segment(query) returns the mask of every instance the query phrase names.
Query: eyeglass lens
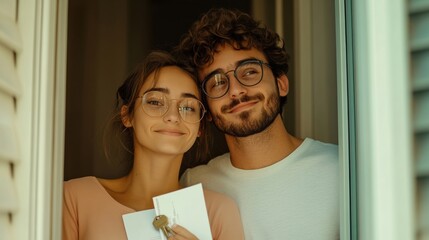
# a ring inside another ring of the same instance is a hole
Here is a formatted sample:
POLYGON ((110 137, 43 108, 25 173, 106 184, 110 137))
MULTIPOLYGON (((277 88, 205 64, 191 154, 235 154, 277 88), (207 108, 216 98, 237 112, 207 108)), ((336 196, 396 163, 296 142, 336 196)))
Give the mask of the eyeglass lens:
MULTIPOLYGON (((251 60, 242 63, 236 67, 234 71, 234 75, 241 84, 245 86, 253 86, 257 84, 261 81, 263 74, 262 62, 257 60, 251 60)), ((218 72, 209 77, 203 84, 203 88, 205 93, 210 97, 215 98, 221 97, 226 94, 229 88, 229 78, 226 73, 218 72)))
POLYGON ((168 99, 166 95, 162 93, 158 92, 146 92, 142 98, 142 105, 144 112, 150 116, 157 117, 163 116, 168 110, 172 100, 177 100, 177 108, 182 119, 187 122, 191 123, 195 123, 200 121, 203 117, 204 113, 204 107, 202 103, 198 100, 193 98, 173 99, 168 99))

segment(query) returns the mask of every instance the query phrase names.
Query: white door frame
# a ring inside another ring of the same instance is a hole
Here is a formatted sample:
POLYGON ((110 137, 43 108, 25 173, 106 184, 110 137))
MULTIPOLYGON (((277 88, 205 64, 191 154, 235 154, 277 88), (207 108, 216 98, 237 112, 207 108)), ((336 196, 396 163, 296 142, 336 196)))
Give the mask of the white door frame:
POLYGON ((17 101, 17 119, 19 130, 22 161, 16 165, 14 172, 19 199, 19 211, 14 215, 12 226, 16 239, 56 240, 61 238, 62 200, 64 132, 65 128, 65 102, 67 39, 67 12, 68 4, 67 0, 23 0, 18 2, 18 26, 21 34, 22 44, 22 50, 17 56, 17 70, 22 86, 22 95, 17 101))

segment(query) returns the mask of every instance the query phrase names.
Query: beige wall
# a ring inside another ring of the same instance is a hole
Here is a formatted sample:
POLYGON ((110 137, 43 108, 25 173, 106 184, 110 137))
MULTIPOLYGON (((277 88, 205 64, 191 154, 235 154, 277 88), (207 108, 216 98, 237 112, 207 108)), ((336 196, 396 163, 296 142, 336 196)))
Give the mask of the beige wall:
POLYGON ((128 12, 128 1, 112 1, 108 4, 98 1, 73 0, 69 2, 68 50, 67 83, 66 123, 65 158, 65 177, 94 174, 101 170, 98 166, 103 165, 104 159, 102 147, 102 138, 103 128, 113 106, 113 97, 118 86, 126 74, 127 70, 128 12))
POLYGON ((295 78, 292 82, 296 94, 295 98, 296 104, 295 118, 296 134, 301 137, 310 137, 320 140, 333 143, 338 143, 337 90, 336 62, 335 23, 335 2, 332 0, 294 0, 294 54, 293 58, 295 73, 295 78))

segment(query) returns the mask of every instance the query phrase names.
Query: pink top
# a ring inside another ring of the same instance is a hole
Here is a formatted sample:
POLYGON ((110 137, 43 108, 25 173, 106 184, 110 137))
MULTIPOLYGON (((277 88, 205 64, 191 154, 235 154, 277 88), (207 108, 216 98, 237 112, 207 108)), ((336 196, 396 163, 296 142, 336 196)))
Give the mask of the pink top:
MULTIPOLYGON (((136 211, 121 204, 111 197, 95 177, 91 176, 71 180, 64 182, 63 217, 63 240, 96 240, 100 239, 107 240, 111 239, 116 240, 127 239, 122 217, 123 214, 131 213, 136 211)), ((244 239, 244 234, 238 208, 234 201, 222 194, 206 190, 204 190, 204 194, 212 233, 213 239, 226 240, 235 240, 244 239)))

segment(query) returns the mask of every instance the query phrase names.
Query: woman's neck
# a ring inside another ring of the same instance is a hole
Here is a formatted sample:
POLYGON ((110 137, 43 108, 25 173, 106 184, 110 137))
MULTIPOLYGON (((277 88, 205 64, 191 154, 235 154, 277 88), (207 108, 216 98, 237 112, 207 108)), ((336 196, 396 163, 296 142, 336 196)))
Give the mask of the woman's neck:
POLYGON ((179 181, 178 182, 180 166, 183 156, 160 156, 148 158, 148 156, 138 158, 138 154, 135 154, 134 164, 132 169, 128 175, 124 177, 107 181, 102 184, 113 198, 122 204, 135 210, 143 210, 153 208, 152 198, 156 196, 177 190, 180 188, 179 181))

